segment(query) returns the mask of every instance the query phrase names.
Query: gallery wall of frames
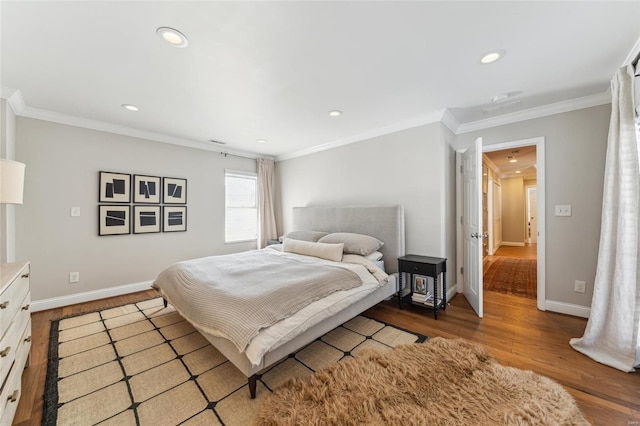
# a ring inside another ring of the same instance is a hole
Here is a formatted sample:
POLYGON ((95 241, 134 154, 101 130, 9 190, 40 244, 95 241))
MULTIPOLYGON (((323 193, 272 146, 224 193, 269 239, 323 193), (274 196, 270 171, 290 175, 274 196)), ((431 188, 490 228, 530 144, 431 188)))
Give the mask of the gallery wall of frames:
POLYGON ((99 171, 99 236, 113 235, 140 234, 168 232, 185 232, 187 228, 187 180, 182 178, 153 176, 99 171))

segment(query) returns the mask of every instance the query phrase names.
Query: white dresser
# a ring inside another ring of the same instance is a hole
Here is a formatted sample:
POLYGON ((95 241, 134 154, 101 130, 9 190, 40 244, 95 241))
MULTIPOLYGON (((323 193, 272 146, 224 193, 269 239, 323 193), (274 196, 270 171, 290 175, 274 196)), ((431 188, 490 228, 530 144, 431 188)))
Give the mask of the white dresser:
POLYGON ((0 425, 10 425, 14 417, 21 393, 21 379, 23 370, 28 363, 31 345, 30 287, 29 277, 30 271, 30 262, 17 262, 0 265, 0 272, 1 279, 0 296, 0 379, 2 383, 0 390, 0 425))

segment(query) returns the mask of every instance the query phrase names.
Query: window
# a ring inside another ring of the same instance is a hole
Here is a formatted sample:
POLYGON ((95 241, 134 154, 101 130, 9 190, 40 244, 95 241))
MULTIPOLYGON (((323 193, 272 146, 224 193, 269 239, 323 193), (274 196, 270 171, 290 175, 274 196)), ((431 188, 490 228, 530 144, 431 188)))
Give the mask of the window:
POLYGON ((257 176, 255 173, 239 171, 225 170, 225 242, 233 242, 257 240, 257 220, 256 187, 257 176))

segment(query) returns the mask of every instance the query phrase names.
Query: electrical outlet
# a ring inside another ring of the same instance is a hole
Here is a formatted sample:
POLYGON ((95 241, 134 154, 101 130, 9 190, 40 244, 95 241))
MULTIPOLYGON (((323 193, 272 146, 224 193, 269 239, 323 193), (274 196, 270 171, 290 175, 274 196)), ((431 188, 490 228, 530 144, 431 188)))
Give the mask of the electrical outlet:
POLYGON ((79 281, 79 272, 70 272, 69 275, 69 283, 78 283, 79 281))
POLYGON ((580 293, 585 293, 586 289, 586 283, 587 282, 583 281, 576 280, 574 286, 574 291, 580 293))

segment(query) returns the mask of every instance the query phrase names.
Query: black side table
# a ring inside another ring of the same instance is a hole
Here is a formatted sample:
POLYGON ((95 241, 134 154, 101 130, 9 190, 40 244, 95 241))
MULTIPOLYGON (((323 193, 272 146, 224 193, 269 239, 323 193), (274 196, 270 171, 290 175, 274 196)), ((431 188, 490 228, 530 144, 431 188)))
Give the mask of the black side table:
POLYGON ((414 255, 406 255, 398 259, 399 285, 398 296, 399 308, 402 309, 402 302, 425 307, 432 308, 434 313, 434 317, 437 321, 439 309, 446 310, 446 258, 442 258, 414 255), (413 279, 414 275, 424 275, 433 278, 434 282, 433 291, 433 303, 420 303, 412 300, 412 296, 414 291, 413 284, 413 279), (409 291, 404 293, 402 287, 403 273, 408 273, 410 277, 408 285, 409 291), (442 288, 442 294, 439 296, 438 276, 443 273, 442 288))

